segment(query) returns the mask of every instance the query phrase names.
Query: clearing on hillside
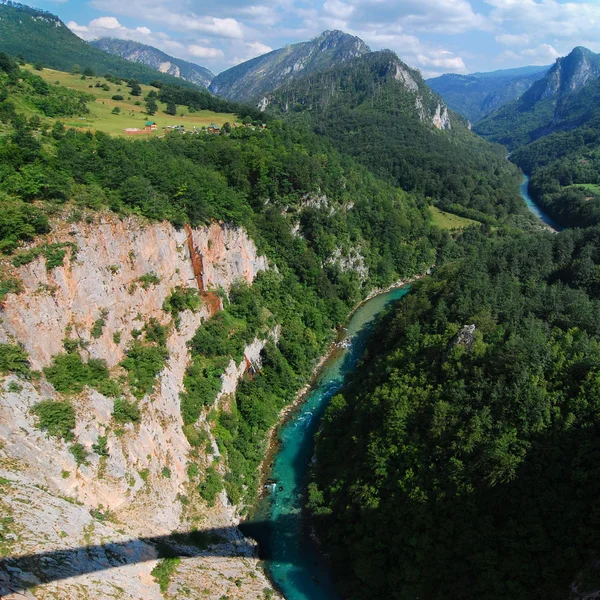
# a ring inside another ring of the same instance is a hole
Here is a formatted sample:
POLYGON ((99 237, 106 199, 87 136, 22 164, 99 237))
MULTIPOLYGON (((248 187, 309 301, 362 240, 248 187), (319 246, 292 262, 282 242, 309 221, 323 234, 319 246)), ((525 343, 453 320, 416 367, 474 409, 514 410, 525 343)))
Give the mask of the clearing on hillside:
POLYGON ((145 121, 155 121, 157 130, 145 134, 149 136, 164 135, 164 127, 182 125, 187 129, 206 127, 213 123, 221 127, 226 122, 240 122, 240 117, 232 113, 218 113, 207 110, 201 110, 190 112, 188 106, 177 106, 177 115, 168 115, 164 113, 166 104, 155 99, 159 110, 152 117, 146 113, 145 98, 151 90, 158 91, 150 85, 140 84, 142 92, 140 96, 133 96, 125 81, 120 85, 116 85, 102 76, 85 76, 45 68, 41 71, 35 70, 29 64, 25 68, 40 76, 48 83, 95 95, 96 101, 87 103, 90 113, 82 117, 61 118, 67 127, 77 128, 82 130, 101 131, 114 135, 127 136, 124 130, 128 128, 144 129, 145 121), (115 95, 122 95, 124 100, 112 100, 115 95), (120 109, 120 114, 112 114, 116 106, 120 109))
POLYGON ((452 213, 445 212, 434 206, 430 206, 433 224, 442 229, 451 230, 460 230, 471 226, 480 224, 479 222, 468 218, 461 217, 452 213))

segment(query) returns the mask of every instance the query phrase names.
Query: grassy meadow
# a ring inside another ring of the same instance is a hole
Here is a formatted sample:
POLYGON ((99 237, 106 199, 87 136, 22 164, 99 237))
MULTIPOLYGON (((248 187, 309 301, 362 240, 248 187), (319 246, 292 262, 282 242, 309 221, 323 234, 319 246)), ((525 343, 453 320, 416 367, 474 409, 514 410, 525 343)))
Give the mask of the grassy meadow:
POLYGON ((434 206, 430 206, 433 224, 442 229, 451 230, 457 230, 464 229, 470 226, 478 224, 478 221, 466 218, 450 213, 441 210, 434 206))
MULTIPOLYGON (((190 113, 187 106, 177 106, 177 116, 168 115, 164 113, 166 105, 157 100, 158 110, 154 116, 146 115, 144 98, 153 87, 141 84, 142 96, 130 96, 130 89, 124 83, 118 87, 101 76, 86 77, 84 80, 80 75, 45 68, 41 71, 33 71, 51 85, 58 85, 94 95, 97 100, 88 103, 89 115, 61 119, 66 126, 93 131, 99 130, 114 135, 126 136, 125 128, 143 128, 146 120, 157 122, 158 130, 147 135, 164 135, 162 127, 180 125, 190 130, 196 127, 208 126, 212 123, 219 125, 240 120, 237 115, 230 113, 218 113, 206 110, 190 113), (110 89, 106 91, 100 87, 95 87, 97 82, 108 85, 110 89), (112 100, 112 95, 121 94, 125 99, 118 101, 112 100), (120 107, 121 114, 111 114, 115 107, 120 107), (141 105, 135 106, 138 101, 141 105)), ((24 112, 32 112, 26 106, 17 107, 24 112)), ((30 66, 26 66, 30 70, 34 69, 30 66)))

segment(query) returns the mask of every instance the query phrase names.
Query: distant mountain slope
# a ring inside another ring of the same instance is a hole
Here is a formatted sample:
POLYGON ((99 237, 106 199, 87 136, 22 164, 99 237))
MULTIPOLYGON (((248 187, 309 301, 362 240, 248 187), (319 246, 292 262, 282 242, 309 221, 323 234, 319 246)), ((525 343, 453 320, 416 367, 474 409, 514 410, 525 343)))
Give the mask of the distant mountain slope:
POLYGON ((214 77, 213 73, 204 67, 173 57, 154 47, 130 40, 104 37, 90 42, 92 46, 110 54, 126 59, 126 60, 143 64, 156 70, 195 84, 202 87, 208 87, 214 77))
POLYGON ((257 98, 295 79, 349 60, 370 52, 369 48, 361 39, 339 31, 326 31, 311 41, 290 45, 240 64, 221 73, 214 78, 209 88, 211 92, 230 99, 243 101, 257 98))
POLYGON ((490 145, 469 131, 465 120, 455 113, 450 112, 443 101, 429 89, 419 72, 408 67, 390 50, 369 53, 327 70, 318 72, 293 81, 262 98, 260 103, 263 108, 292 122, 302 122, 321 135, 329 138, 344 153, 354 156, 376 173, 389 179, 405 190, 416 191, 421 198, 430 198, 443 209, 467 217, 492 223, 508 214, 518 214, 523 205, 517 193, 518 171, 505 160, 505 149, 490 145))
POLYGON ((147 66, 129 61, 109 54, 91 46, 72 32, 56 15, 16 3, 0 5, 0 50, 14 56, 21 55, 30 62, 39 62, 45 66, 59 70, 70 71, 74 64, 78 64, 82 69, 89 68, 102 75, 108 72, 124 78, 134 78, 144 83, 156 80, 181 85, 182 81, 164 73, 159 73, 147 66))
POLYGON ((447 102, 448 106, 466 117, 474 124, 506 103, 519 97, 530 88, 532 84, 543 76, 549 67, 523 67, 525 68, 503 70, 486 73, 476 73, 469 75, 448 74, 427 80, 427 84, 447 102))
POLYGON ((504 144, 512 150, 555 131, 570 129, 584 124, 595 116, 600 106, 600 89, 598 83, 600 76, 600 56, 583 47, 577 47, 567 56, 558 60, 543 78, 534 83, 520 98, 505 106, 476 125, 477 132, 491 140, 504 144))

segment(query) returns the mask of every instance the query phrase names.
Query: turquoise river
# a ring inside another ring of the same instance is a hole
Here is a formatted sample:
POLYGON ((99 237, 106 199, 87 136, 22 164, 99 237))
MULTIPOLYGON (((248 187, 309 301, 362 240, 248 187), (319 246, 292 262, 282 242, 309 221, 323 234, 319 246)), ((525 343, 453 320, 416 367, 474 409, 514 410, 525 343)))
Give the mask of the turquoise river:
MULTIPOLYGON (((269 478, 269 490, 252 520, 240 526, 244 533, 258 540, 270 578, 287 600, 339 600, 327 565, 311 537, 304 515, 306 482, 314 450, 314 437, 329 400, 342 385, 345 377, 352 371, 363 352, 375 319, 387 306, 403 297, 410 290, 408 285, 376 296, 362 304, 351 316, 347 329, 347 346, 334 354, 322 367, 306 397, 280 431, 279 447, 274 459, 269 478)), ((525 176, 520 192, 530 211, 554 231, 559 231, 561 227, 538 207, 528 193, 529 178, 525 176)))
POLYGON ((347 326, 347 346, 334 354, 322 367, 305 399, 281 429, 280 434, 280 443, 270 474, 269 492, 252 521, 241 526, 243 532, 259 541, 270 578, 287 600, 338 600, 329 571, 310 536, 303 516, 305 500, 306 481, 314 450, 313 439, 329 400, 341 386, 346 375, 351 372, 363 352, 375 318, 389 305, 403 297, 408 291, 409 285, 376 296, 362 304, 352 315, 347 326))

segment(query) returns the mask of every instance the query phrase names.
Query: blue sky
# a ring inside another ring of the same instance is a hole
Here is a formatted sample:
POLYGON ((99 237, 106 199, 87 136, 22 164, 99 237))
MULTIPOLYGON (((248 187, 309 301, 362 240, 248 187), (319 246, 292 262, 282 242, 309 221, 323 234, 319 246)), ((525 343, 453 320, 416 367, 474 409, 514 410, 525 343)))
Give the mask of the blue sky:
POLYGON ((340 29, 360 37, 374 49, 391 48, 410 66, 420 68, 426 77, 448 72, 465 73, 536 64, 550 64, 579 44, 600 53, 600 0, 256 0, 252 2, 231 0, 26 0, 28 4, 54 12, 79 36, 86 39, 108 36, 132 39, 155 46, 170 54, 205 66, 216 73, 233 65, 287 44, 309 39, 326 29, 340 29))

